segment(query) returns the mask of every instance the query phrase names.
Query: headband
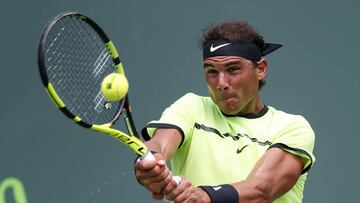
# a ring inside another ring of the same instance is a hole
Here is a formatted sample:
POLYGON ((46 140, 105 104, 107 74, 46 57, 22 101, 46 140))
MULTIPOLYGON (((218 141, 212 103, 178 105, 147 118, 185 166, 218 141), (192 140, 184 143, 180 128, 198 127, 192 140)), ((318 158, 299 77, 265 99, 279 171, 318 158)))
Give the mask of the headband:
POLYGON ((245 42, 241 41, 237 42, 230 42, 225 40, 219 39, 221 40, 211 40, 206 43, 203 49, 203 58, 204 60, 210 57, 219 56, 239 56, 252 61, 256 63, 257 62, 261 59, 261 57, 266 55, 282 47, 283 46, 279 44, 269 43, 265 43, 265 47, 262 51, 255 43, 251 42, 245 42))

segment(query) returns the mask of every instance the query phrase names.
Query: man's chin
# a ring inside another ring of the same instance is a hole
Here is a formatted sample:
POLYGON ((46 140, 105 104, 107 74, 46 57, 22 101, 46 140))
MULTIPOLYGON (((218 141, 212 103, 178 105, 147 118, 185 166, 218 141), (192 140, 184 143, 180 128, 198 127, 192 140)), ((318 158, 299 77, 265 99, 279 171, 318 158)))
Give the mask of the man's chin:
POLYGON ((223 113, 226 115, 231 116, 235 116, 242 115, 236 112, 231 112, 229 113, 223 113))
POLYGON ((237 110, 239 109, 234 110, 236 109, 223 108, 220 108, 220 110, 221 110, 223 114, 231 116, 233 116, 237 115, 239 111, 237 110))
POLYGON ((234 115, 238 114, 239 110, 240 111, 238 106, 235 102, 231 102, 231 103, 228 101, 220 101, 218 105, 218 106, 222 112, 228 115, 234 115))

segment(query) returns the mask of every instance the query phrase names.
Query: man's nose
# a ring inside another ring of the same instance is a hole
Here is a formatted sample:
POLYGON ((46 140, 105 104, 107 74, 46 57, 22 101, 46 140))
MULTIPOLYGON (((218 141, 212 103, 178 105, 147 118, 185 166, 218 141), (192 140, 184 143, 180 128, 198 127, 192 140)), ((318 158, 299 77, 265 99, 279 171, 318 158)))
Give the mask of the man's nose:
POLYGON ((228 89, 229 85, 228 79, 226 75, 223 73, 219 73, 218 83, 217 86, 217 90, 224 90, 228 89))

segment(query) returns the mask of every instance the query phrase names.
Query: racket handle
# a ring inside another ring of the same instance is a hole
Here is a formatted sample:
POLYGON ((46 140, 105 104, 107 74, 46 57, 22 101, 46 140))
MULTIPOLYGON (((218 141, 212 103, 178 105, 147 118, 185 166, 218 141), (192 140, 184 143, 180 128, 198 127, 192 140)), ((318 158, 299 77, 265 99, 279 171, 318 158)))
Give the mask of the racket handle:
POLYGON ((149 151, 147 153, 142 156, 144 157, 141 157, 141 160, 147 160, 154 161, 155 159, 154 155, 149 151))
POLYGON ((181 177, 178 176, 174 176, 173 175, 172 180, 175 181, 177 186, 180 185, 181 181, 181 177))
MULTIPOLYGON (((153 154, 151 154, 153 153, 149 151, 140 159, 143 160, 155 160, 155 158, 153 154)), ((181 178, 178 176, 174 176, 173 175, 172 180, 175 181, 176 185, 178 186, 181 182, 181 178)))

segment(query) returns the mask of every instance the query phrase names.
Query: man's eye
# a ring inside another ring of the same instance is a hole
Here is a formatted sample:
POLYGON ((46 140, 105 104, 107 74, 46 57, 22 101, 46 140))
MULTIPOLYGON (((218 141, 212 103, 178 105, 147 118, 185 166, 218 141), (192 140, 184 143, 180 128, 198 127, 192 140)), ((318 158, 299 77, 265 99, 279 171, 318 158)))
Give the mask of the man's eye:
POLYGON ((212 76, 217 75, 218 71, 217 71, 213 69, 209 69, 211 70, 207 70, 207 74, 212 76))
POLYGON ((237 71, 241 69, 238 67, 230 67, 229 69, 228 67, 228 72, 233 73, 237 72, 237 71))

